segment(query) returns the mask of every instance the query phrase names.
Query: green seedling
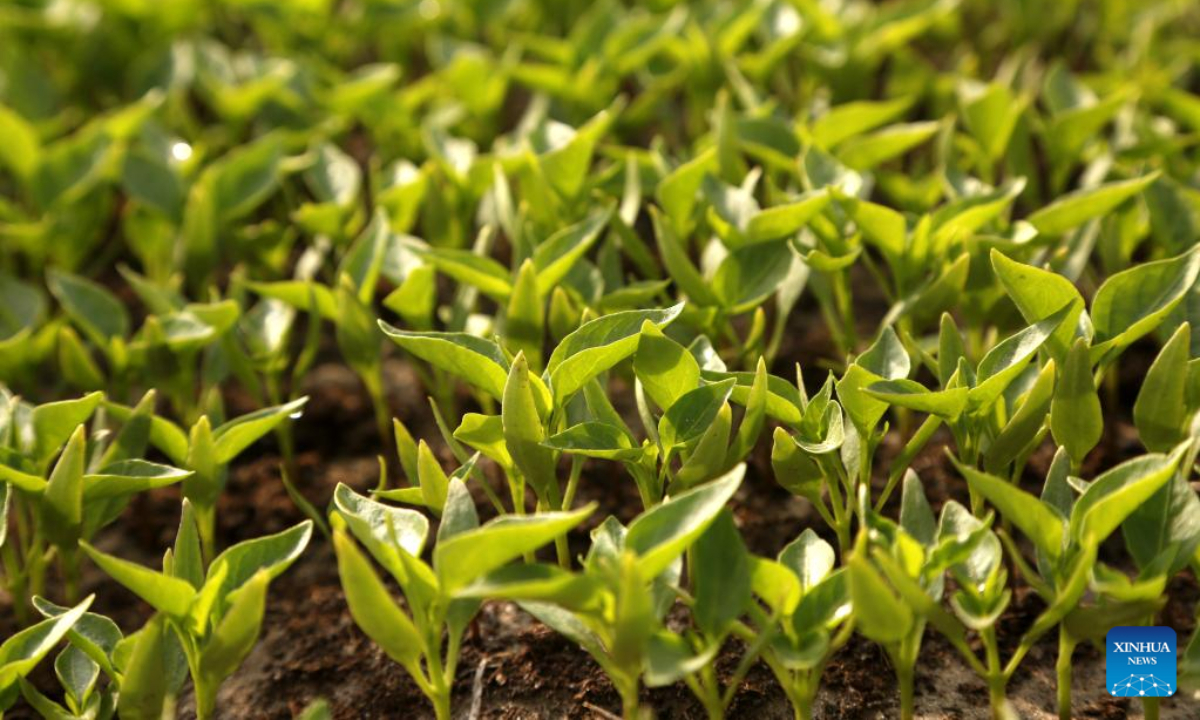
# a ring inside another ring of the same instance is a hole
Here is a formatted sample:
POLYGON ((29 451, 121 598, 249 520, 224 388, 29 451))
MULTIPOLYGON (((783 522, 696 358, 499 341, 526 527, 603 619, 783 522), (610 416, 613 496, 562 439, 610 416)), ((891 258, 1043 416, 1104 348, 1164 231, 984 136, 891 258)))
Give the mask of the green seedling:
POLYGON ((410 675, 433 706, 439 720, 451 718, 451 692, 462 647, 463 633, 481 605, 479 600, 464 591, 477 580, 534 551, 576 526, 592 512, 592 506, 573 512, 540 513, 522 517, 506 516, 480 526, 472 500, 461 479, 450 480, 430 564, 421 559, 429 527, 426 517, 415 511, 387 506, 364 497, 342 484, 336 489, 331 519, 339 571, 351 613, 358 626, 410 675), (405 609, 397 604, 360 546, 398 583, 406 601, 405 609))

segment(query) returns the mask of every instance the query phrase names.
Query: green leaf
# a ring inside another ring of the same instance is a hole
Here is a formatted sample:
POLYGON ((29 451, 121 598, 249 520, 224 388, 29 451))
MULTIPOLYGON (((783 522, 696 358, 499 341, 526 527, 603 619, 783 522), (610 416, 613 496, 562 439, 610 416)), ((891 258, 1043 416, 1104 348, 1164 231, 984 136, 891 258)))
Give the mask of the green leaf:
POLYGON ((856 198, 838 196, 848 213, 862 232, 863 236, 894 262, 902 257, 907 247, 907 224, 903 215, 897 211, 885 206, 856 198))
POLYGON ((505 443, 502 417, 495 415, 482 415, 475 413, 466 413, 462 417, 459 427, 453 433, 454 438, 477 450, 497 463, 507 471, 513 467, 513 460, 505 443))
POLYGON ((1071 309, 1047 342, 1050 352, 1058 362, 1062 362, 1076 337, 1091 338, 1090 323, 1083 313, 1084 305, 1083 297, 1071 282, 1059 274, 1017 262, 993 249, 991 253, 991 264, 1004 289, 1016 305, 1026 322, 1034 324, 1052 315, 1057 311, 1069 305, 1071 309))
POLYGON ((0 146, 0 162, 7 166, 19 177, 28 178, 33 174, 39 164, 42 146, 34 127, 14 111, 0 104, 0 136, 5 137, 7 141, 0 146))
POLYGON ((1050 427, 1056 443, 1066 448, 1076 468, 1080 465, 1087 454, 1099 441, 1103 432, 1103 418, 1101 405, 1093 379, 1087 343, 1082 338, 1076 341, 1067 357, 1057 383, 1051 404, 1050 427))
POLYGON ((506 301, 513 290, 509 272, 495 260, 468 250, 448 248, 428 248, 421 251, 421 257, 433 266, 441 273, 459 282, 475 288, 498 302, 506 301))
POLYGON ((119 583, 144 600, 152 607, 175 619, 180 619, 186 617, 197 592, 187 581, 160 573, 142 566, 104 553, 96 549, 82 540, 79 545, 98 567, 119 583))
POLYGON ((1067 305, 1045 318, 1016 333, 997 344, 983 357, 977 370, 977 384, 968 392, 968 402, 971 409, 976 410, 990 406, 1018 376, 1046 341, 1057 329, 1072 311, 1071 305, 1067 305))
POLYGON ((848 575, 850 594, 853 603, 856 628, 867 638, 886 645, 900 642, 911 630, 915 621, 912 610, 893 590, 868 560, 856 554, 848 561, 848 575))
POLYGON ((280 164, 283 158, 283 148, 279 136, 267 135, 252 143, 232 151, 207 170, 213 178, 216 208, 221 220, 231 221, 247 215, 261 204, 276 188, 281 172, 280 164))
POLYGON ((756 308, 766 298, 776 291, 789 273, 793 254, 790 243, 784 241, 757 243, 735 249, 721 262, 712 281, 712 287, 726 311, 732 314, 740 314, 756 308))
POLYGON ((1189 410, 1187 404, 1188 363, 1190 359, 1190 324, 1184 321, 1164 346, 1150 367, 1143 380, 1133 407, 1133 420, 1143 444, 1151 451, 1167 452, 1186 437, 1189 420, 1189 410))
POLYGON ((675 233, 686 236, 691 226, 691 217, 701 185, 705 176, 716 168, 716 147, 708 149, 676 168, 659 183, 656 189, 656 196, 663 211, 670 220, 675 233))
POLYGON ((684 246, 677 237, 677 231, 664 221, 660 213, 652 207, 651 214, 657 244, 662 261, 670 277, 691 302, 706 307, 716 305, 719 300, 708 282, 692 262, 684 246))
POLYGON ((961 387, 938 391, 930 391, 916 381, 903 379, 872 383, 864 389, 867 394, 891 405, 935 415, 949 419, 956 419, 965 408, 967 401, 968 389, 961 387))
POLYGON ((835 154, 847 166, 856 170, 867 170, 894 158, 927 141, 937 133, 942 124, 934 121, 894 125, 867 135, 861 135, 851 138, 840 144, 835 154))
POLYGON ((334 544, 342 586, 351 614, 356 624, 369 637, 392 659, 408 668, 414 668, 423 652, 424 644, 414 623, 397 605, 373 568, 344 532, 334 531, 334 544))
MULTIPOLYGON (((377 502, 359 494, 343 483, 338 483, 333 496, 334 505, 345 520, 348 527, 355 537, 379 560, 382 554, 382 547, 396 547, 415 557, 420 557, 429 531, 429 522, 424 515, 414 510, 393 507, 377 502)), ((380 560, 381 564, 388 565, 380 560)))
POLYGON ((93 500, 104 498, 122 497, 155 488, 164 487, 180 482, 193 474, 193 472, 143 460, 132 459, 119 461, 104 467, 98 472, 83 475, 85 501, 89 502, 93 500))
POLYGON ((306 396, 285 404, 262 409, 242 416, 219 426, 213 433, 215 457, 217 463, 223 465, 229 463, 253 443, 273 430, 290 417, 300 412, 308 400, 306 396))
POLYGON ((163 715, 168 695, 173 691, 169 686, 169 673, 163 671, 168 651, 168 633, 163 616, 155 614, 146 624, 143 629, 129 639, 134 643, 131 655, 126 663, 117 702, 117 711, 120 718, 132 720, 160 720, 163 715))
POLYGON ((971 487, 996 507, 1001 516, 1017 527, 1038 549, 1049 557, 1056 560, 1062 555, 1066 520, 1053 506, 1020 489, 1013 484, 955 461, 955 465, 971 487))
POLYGON ((83 518, 83 476, 86 459, 85 455, 86 435, 84 427, 80 425, 75 430, 55 465, 45 489, 41 506, 41 522, 43 531, 50 542, 66 550, 73 550, 73 545, 80 537, 83 518))
POLYGON ((587 218, 556 233, 537 246, 532 257, 536 272, 538 296, 545 297, 566 278, 569 272, 595 243, 613 216, 613 208, 609 208, 591 213, 587 218))
POLYGON ((735 380, 731 378, 726 380, 704 385, 684 394, 665 411, 658 424, 658 433, 664 452, 668 454, 675 448, 681 446, 688 446, 698 440, 714 419, 731 394, 735 380))
POLYGON ((901 528, 914 539, 928 547, 933 545, 937 538, 937 528, 932 510, 925 495, 924 488, 917 474, 910 468, 905 473, 903 481, 899 523, 901 528))
POLYGON ((648 394, 660 408, 671 408, 682 395, 697 388, 700 378, 700 365, 688 350, 663 334, 654 323, 648 321, 643 324, 633 363, 634 372, 648 394))
POLYGON ((656 578, 689 547, 706 529, 737 490, 745 474, 745 464, 740 464, 720 478, 672 497, 642 514, 630 526, 625 538, 625 548, 638 556, 637 566, 643 578, 656 578))
POLYGON ((1131 197, 1138 194, 1160 176, 1157 172, 1139 178, 1109 183, 1098 187, 1080 190, 1061 197, 1049 205, 1031 214, 1027 219, 1042 235, 1060 235, 1094 218, 1106 215, 1131 197))
POLYGON ((221 590, 217 597, 222 598, 240 588, 262 570, 269 579, 274 579, 284 572, 303 552, 312 536, 313 524, 311 520, 306 520, 286 530, 242 542, 228 548, 214 559, 209 568, 205 583, 219 582, 221 590))
POLYGON ((200 589, 204 580, 204 568, 200 536, 194 509, 192 503, 185 498, 182 503, 181 519, 176 535, 170 572, 172 576, 186 580, 193 588, 200 589))
POLYGON ((751 578, 750 555, 736 527, 731 511, 727 508, 722 510, 695 542, 691 562, 691 570, 695 602, 693 612, 698 628, 710 638, 720 638, 743 613, 751 598, 751 578))
POLYGON ((1092 302, 1091 317, 1096 329, 1096 343, 1092 353, 1119 351, 1158 326, 1181 301, 1200 275, 1200 252, 1193 250, 1171 259, 1142 263, 1111 276, 1097 290, 1092 302))
POLYGON ((642 325, 648 321, 661 328, 673 321, 684 308, 682 304, 664 309, 624 311, 604 316, 588 322, 566 337, 555 349, 548 360, 546 372, 553 390, 556 404, 560 404, 580 389, 587 381, 612 367, 636 351, 642 325))
POLYGON ((103 393, 96 392, 74 400, 67 400, 42 404, 32 410, 32 421, 34 436, 34 451, 39 463, 46 463, 79 427, 89 419, 103 398, 103 393))
POLYGON ((878 376, 856 364, 850 366, 836 385, 838 397, 844 410, 852 422, 860 437, 870 437, 875 427, 887 410, 888 404, 869 394, 866 389, 883 380, 878 376))
POLYGON ((858 101, 841 104, 830 109, 813 123, 810 129, 814 142, 825 148, 831 148, 843 141, 870 131, 900 117, 911 105, 912 100, 905 98, 883 101, 858 101))
POLYGON ((836 555, 832 546, 821 538, 810 528, 806 528, 797 538, 783 548, 778 557, 778 562, 792 571, 799 580, 801 593, 806 594, 829 576, 836 566, 836 555))
POLYGON ((55 648, 85 613, 92 602, 94 596, 89 596, 73 608, 55 617, 46 619, 20 631, 7 638, 0 647, 0 692, 8 690, 18 680, 27 676, 51 650, 55 648))
POLYGON ((1002 473, 1003 469, 1016 460, 1039 435, 1046 423, 1054 393, 1056 366, 1051 359, 1042 369, 1033 385, 1025 395, 1023 400, 1001 431, 984 452, 984 466, 990 473, 1002 473))
MULTIPOLYGON (((789 425, 796 425, 801 421, 803 400, 796 385, 776 375, 767 374, 766 412, 769 416, 789 425)), ((730 401, 744 406, 749 403, 758 373, 749 371, 731 372, 704 369, 700 372, 702 379, 711 382, 716 382, 733 377, 737 381, 730 395, 730 401)))
POLYGON ((450 481, 447 490, 447 497, 441 521, 438 528, 437 542, 440 543, 464 532, 478 528, 480 524, 474 501, 463 480, 458 477, 453 477, 450 481))
POLYGON ((507 350, 512 353, 522 352, 536 371, 542 363, 545 328, 545 319, 544 302, 538 291, 538 280, 536 271, 532 260, 526 259, 520 267, 502 322, 502 336, 507 350))
POLYGON ((1187 564, 1200 544, 1200 500, 1188 481, 1186 471, 1174 473, 1170 480, 1147 500, 1136 507, 1121 526, 1126 545, 1139 569, 1146 571, 1166 552, 1173 551, 1173 558, 1165 575, 1172 576, 1187 564))
POLYGON ((570 130, 570 139, 539 155, 538 161, 547 180, 556 191, 566 198, 574 198, 580 193, 589 170, 595 146, 611 124, 618 108, 619 104, 609 109, 602 110, 585 124, 576 130, 570 130))
POLYGON ((766 208, 752 217, 747 224, 745 232, 746 242, 753 243, 790 237, 796 233, 827 206, 832 196, 827 191, 822 189, 806 193, 793 202, 766 208))
POLYGON ((856 364, 887 380, 898 380, 907 378, 911 370, 911 361, 907 351, 893 329, 889 326, 882 329, 878 338, 869 348, 855 359, 856 364))
POLYGON ((450 595, 477 579, 517 558, 534 551, 575 527, 594 511, 594 504, 572 512, 549 512, 525 516, 502 516, 478 528, 460 533, 441 543, 434 550, 433 562, 443 593, 450 595))
POLYGON ((379 324, 382 331, 398 345, 422 360, 436 367, 462 379, 498 399, 503 398, 503 391, 509 370, 509 364, 500 347, 492 341, 465 333, 429 332, 415 332, 398 329, 381 320, 379 324))
POLYGON ((1085 547, 1096 547, 1124 522, 1126 518, 1164 486, 1171 478, 1187 447, 1182 446, 1170 455, 1152 454, 1129 460, 1103 473, 1090 483, 1073 508, 1070 520, 1071 537, 1085 547))
POLYGON ((307 311, 313 305, 322 319, 336 323, 339 314, 336 297, 330 288, 316 282, 297 280, 264 282, 247 282, 246 287, 263 297, 282 301, 295 308, 307 311))
POLYGON ((607 423, 591 421, 575 425, 562 432, 548 438, 543 444, 555 450, 587 457, 623 461, 634 461, 643 456, 644 452, 641 447, 635 447, 627 434, 622 430, 607 423))
POLYGON ((232 675, 254 648, 260 632, 265 608, 266 592, 270 577, 266 570, 260 570, 237 590, 228 609, 214 628, 199 654, 198 673, 214 691, 224 679, 232 675))
POLYGON ((965 125, 980 144, 986 156, 994 162, 1003 156, 1017 123, 1028 104, 1027 97, 1016 97, 1008 87, 998 83, 983 84, 967 82, 959 86, 959 99, 965 125))
POLYGON ((557 493, 557 481, 554 452, 541 444, 546 440, 546 432, 539 409, 527 363, 520 353, 513 361, 504 390, 501 415, 503 424, 505 442, 515 465, 541 498, 546 499, 552 493, 557 493))
POLYGON ((436 514, 440 516, 446 502, 449 480, 442 468, 440 463, 423 439, 418 446, 418 478, 423 504, 436 514))

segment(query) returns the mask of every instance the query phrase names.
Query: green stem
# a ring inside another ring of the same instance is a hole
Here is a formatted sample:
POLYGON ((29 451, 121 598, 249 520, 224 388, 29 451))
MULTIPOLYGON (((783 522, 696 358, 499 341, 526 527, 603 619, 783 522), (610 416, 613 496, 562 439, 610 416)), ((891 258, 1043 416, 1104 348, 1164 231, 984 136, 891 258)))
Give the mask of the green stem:
POLYGON ((29 624, 29 597, 27 580, 24 570, 20 567, 17 554, 11 543, 0 546, 0 554, 3 558, 5 586, 12 599, 14 612, 19 626, 24 627, 29 624))
POLYGON ((914 719, 915 705, 914 674, 912 666, 905 667, 897 666, 896 673, 900 691, 900 715, 903 720, 910 720, 914 719))
POLYGON ((281 470, 281 480, 288 495, 293 502, 314 524, 321 533, 328 539, 332 538, 331 533, 326 520, 297 488, 292 481, 292 476, 286 461, 281 470))
POLYGON ((363 374, 362 379, 372 403, 377 429, 385 451, 392 447, 391 430, 391 412, 387 402, 383 387, 382 372, 381 366, 376 366, 372 372, 363 374))
POLYGON ((216 706, 216 698, 218 687, 209 687, 208 684, 200 680, 197 674, 193 673, 193 682, 196 708, 197 720, 207 720, 215 716, 216 706))
POLYGON ((636 676, 631 681, 627 679, 623 679, 619 684, 618 690, 622 701, 622 715, 625 720, 638 720, 639 714, 639 684, 636 676))
POLYGON ((79 592, 80 567, 78 551, 60 548, 59 552, 60 564, 60 569, 63 579, 65 597, 68 605, 73 605, 78 602, 79 592))
POLYGON ((1000 659, 995 627, 991 626, 980 632, 985 647, 987 663, 987 676, 990 706, 995 720, 1002 720, 1006 701, 1006 679, 1000 659))
POLYGON ((1142 701, 1144 716, 1144 720, 1158 720, 1159 716, 1160 698, 1145 697, 1142 701))
POLYGON ((566 488, 564 493, 562 505, 562 510, 569 510, 572 508, 580 479, 582 471, 583 463, 581 459, 577 457, 573 457, 569 476, 566 488))
POLYGON ((1058 712, 1060 720, 1071 720, 1071 694, 1072 672, 1071 658, 1075 645, 1064 628, 1060 628, 1058 657, 1056 663, 1057 685, 1057 696, 1058 712))
POLYGON ((819 684, 806 677, 797 691, 793 693, 792 702, 796 720, 811 720, 813 716, 813 709, 815 702, 815 697, 819 684))
POLYGON ((215 528, 215 506, 193 502, 196 524, 201 546, 202 555, 206 567, 216 557, 215 528))

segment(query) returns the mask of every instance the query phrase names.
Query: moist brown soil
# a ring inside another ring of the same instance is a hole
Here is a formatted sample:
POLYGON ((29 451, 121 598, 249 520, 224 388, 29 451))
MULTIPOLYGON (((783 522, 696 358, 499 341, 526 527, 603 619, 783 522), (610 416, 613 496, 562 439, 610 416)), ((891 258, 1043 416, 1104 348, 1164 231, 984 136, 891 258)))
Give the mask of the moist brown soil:
MULTIPOLYGON (((330 546, 318 535, 306 554, 272 586, 261 641, 237 674, 223 685, 218 701, 222 718, 289 718, 317 698, 326 698, 337 718, 432 718, 432 712, 412 680, 357 629, 347 611, 330 546)), ((509 602, 488 602, 468 631, 453 691, 456 718, 601 718, 620 711, 618 694, 589 656, 509 602)), ((368 403, 352 373, 334 362, 316 367, 304 391, 313 397, 297 429, 300 490, 321 507, 340 481, 364 492, 378 482, 377 443, 368 403)), ((217 514, 222 545, 280 530, 303 519, 281 488, 278 453, 266 441, 261 451, 236 463, 217 514)), ((899 715, 895 681, 886 654, 857 635, 829 662, 815 708, 819 718, 890 718, 899 715)), ((734 501, 735 516, 751 551, 771 557, 808 526, 833 540, 807 502, 793 497, 773 482, 766 447, 750 460, 746 481, 734 501)), ((950 645, 932 631, 926 634, 916 681, 918 718, 949 719, 989 718, 987 689, 950 645)), ((177 489, 163 489, 138 498, 123 517, 97 539, 103 549, 145 564, 157 563, 173 537, 180 503, 177 489)), ((1050 635, 1033 649, 1010 684, 1009 695, 1020 718, 1054 718, 1056 640, 1050 635)), ((1103 649, 1080 645, 1074 656, 1074 716, 1084 718, 1140 717, 1141 705, 1105 694, 1103 649)), ((587 466, 578 498, 599 503, 592 526, 610 513, 628 522, 641 505, 631 480, 603 464, 587 466)), ((791 708, 767 667, 758 662, 743 681, 728 715, 734 718, 792 718, 791 708)), ((418 437, 439 437, 411 369, 394 359, 386 365, 392 406, 418 437)), ((913 463, 935 509, 951 498, 966 503, 965 487, 944 458, 948 436, 939 435, 913 463)), ((84 591, 97 593, 95 609, 112 616, 126 632, 133 632, 150 616, 149 607, 91 567, 85 574, 84 591)), ((1200 589, 1190 572, 1173 579, 1162 621, 1176 628, 1182 641, 1190 635, 1200 589)), ((1043 607, 1038 597, 1018 583, 1012 605, 998 628, 1002 651, 1006 656, 1043 607)), ((643 692, 644 705, 663 718, 704 718, 703 708, 682 685, 643 692)), ((1118 420, 1091 462, 1104 468, 1137 452, 1127 424, 1118 420)), ((1200 702, 1175 697, 1162 702, 1162 718, 1200 718, 1200 702)), ((744 648, 731 641, 718 662, 721 677, 730 676, 744 648)), ((1051 456, 1045 448, 1031 460, 1029 483, 1034 489, 1051 456)), ((890 440, 881 450, 876 482, 882 487, 889 459, 900 449, 890 440)), ((49 693, 56 687, 48 662, 31 679, 49 693)), ((14 630, 6 599, 0 599, 0 635, 14 630)), ((588 526, 571 537, 574 551, 586 549, 588 526)), ((493 512, 477 486, 476 502, 484 518, 493 512)), ((1125 561, 1118 545, 1104 549, 1118 567, 1125 561)), ((9 717, 33 717, 29 708, 18 706, 9 717)), ((185 694, 180 716, 194 717, 185 694)))

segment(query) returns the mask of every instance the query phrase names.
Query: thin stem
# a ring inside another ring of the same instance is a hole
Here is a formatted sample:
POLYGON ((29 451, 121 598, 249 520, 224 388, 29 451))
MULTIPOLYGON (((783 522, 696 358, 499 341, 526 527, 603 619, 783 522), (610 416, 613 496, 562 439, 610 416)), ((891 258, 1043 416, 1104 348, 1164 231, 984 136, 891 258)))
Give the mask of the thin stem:
POLYGON ((1071 695, 1072 673, 1071 658, 1075 645, 1064 628, 1060 627, 1059 636, 1059 649, 1056 663, 1058 712, 1060 720, 1071 720, 1071 695))
POLYGON ((281 469, 281 480, 287 493, 293 502, 314 524, 327 539, 331 539, 331 533, 326 520, 303 495, 291 480, 291 474, 286 463, 281 469))
POLYGON ((1160 702, 1160 698, 1154 697, 1146 697, 1142 699, 1144 718, 1146 720, 1158 720, 1159 716, 1160 702))
POLYGON ((572 457, 572 462, 569 476, 563 498, 562 509, 568 511, 572 508, 577 490, 583 467, 583 461, 578 457, 572 457))
POLYGON ((986 650, 989 692, 989 699, 994 719, 1002 720, 1006 699, 1006 681, 1000 659, 995 627, 991 626, 980 632, 986 650))
POLYGON ((12 598, 14 612, 19 626, 24 627, 29 623, 29 598, 27 580, 24 570, 20 566, 15 548, 10 544, 0 545, 0 555, 3 559, 5 586, 12 598))
POLYGON ((206 566, 216 557, 215 528, 215 508, 209 505, 193 502, 197 530, 200 540, 202 555, 206 566))
POLYGON ((902 720, 910 720, 914 719, 915 707, 914 674, 912 666, 902 667, 898 665, 896 669, 896 674, 900 691, 900 713, 902 720))
POLYGON ((390 449, 392 444, 391 433, 391 412, 387 402, 383 387, 382 372, 382 366, 376 366, 371 373, 363 373, 362 379, 372 403, 378 433, 385 450, 390 449))
POLYGON ((79 590, 80 569, 78 551, 63 548, 59 550, 60 568, 63 577, 65 597, 68 605, 73 605, 78 602, 79 590))

